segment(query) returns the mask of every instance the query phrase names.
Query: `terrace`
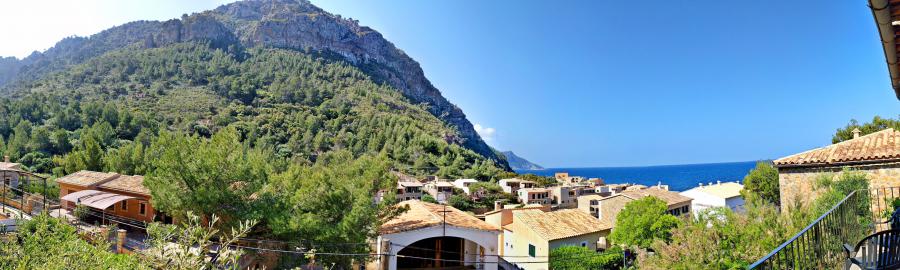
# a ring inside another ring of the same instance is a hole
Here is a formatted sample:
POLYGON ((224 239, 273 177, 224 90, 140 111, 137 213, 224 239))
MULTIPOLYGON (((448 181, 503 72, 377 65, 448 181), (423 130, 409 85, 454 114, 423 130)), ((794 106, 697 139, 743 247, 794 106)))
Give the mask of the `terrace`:
MULTIPOLYGON (((883 216, 886 211, 890 212, 894 209, 888 202, 900 196, 900 187, 891 187, 854 191, 791 238, 779 246, 767 255, 750 265, 748 269, 897 269, 874 267, 861 268, 850 264, 844 245, 853 248, 864 238, 877 232, 883 232, 890 229, 883 216)), ((879 257, 869 259, 876 261, 895 261, 899 259, 896 255, 897 241, 879 241, 874 247, 884 254, 879 257), (886 251, 886 246, 895 248, 886 251)), ((853 256, 859 256, 863 253, 857 253, 853 256)))

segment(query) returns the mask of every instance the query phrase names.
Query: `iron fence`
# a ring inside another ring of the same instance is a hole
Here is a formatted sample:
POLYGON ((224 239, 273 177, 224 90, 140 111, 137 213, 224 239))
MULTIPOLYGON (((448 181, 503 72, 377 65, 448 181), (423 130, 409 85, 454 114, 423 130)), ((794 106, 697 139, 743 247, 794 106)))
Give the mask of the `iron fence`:
POLYGON ((842 247, 844 243, 854 245, 864 237, 877 231, 888 229, 887 224, 883 222, 894 208, 893 201, 900 198, 900 187, 887 187, 855 191, 848 195, 802 230, 767 255, 751 265, 748 269, 838 269, 843 266, 846 259, 842 247))

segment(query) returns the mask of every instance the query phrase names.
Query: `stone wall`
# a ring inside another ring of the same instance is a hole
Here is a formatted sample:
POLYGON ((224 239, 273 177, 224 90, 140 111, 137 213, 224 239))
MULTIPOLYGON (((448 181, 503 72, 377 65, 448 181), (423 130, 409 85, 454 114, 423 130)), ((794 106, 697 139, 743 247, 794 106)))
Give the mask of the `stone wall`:
MULTIPOLYGON (((793 168, 778 168, 779 174, 779 183, 782 208, 788 209, 794 206, 797 201, 807 204, 814 200, 821 192, 815 188, 817 178, 824 173, 832 173, 837 177, 844 167, 795 167, 793 168)), ((885 164, 875 164, 869 165, 847 166, 847 167, 866 174, 870 182, 870 188, 900 187, 900 163, 889 163, 885 164)))

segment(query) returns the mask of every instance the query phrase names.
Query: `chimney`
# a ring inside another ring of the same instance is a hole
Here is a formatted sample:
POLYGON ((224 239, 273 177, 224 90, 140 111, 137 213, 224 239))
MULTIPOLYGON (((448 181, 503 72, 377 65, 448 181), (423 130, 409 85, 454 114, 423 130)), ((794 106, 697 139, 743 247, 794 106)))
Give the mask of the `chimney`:
POLYGON ((703 187, 703 183, 701 181, 699 184, 700 187, 703 187))
POLYGON ((2 158, 4 158, 4 162, 5 162, 9 163, 10 161, 10 157, 7 155, 6 155, 2 158))
POLYGON ((721 181, 719 180, 717 180, 717 185, 720 185, 721 183, 721 181))
POLYGON ((859 138, 861 131, 857 128, 856 128, 851 132, 853 133, 853 137, 854 139, 859 138))
POLYGON ((494 210, 501 210, 502 208, 502 201, 498 200, 497 199, 494 203, 494 210))

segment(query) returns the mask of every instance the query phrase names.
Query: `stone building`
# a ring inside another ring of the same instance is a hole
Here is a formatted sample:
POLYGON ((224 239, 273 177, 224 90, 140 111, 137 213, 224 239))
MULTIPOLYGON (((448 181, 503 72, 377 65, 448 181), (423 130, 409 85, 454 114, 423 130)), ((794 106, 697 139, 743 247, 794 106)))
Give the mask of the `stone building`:
POLYGON ((900 132, 891 129, 887 129, 863 136, 859 136, 859 130, 854 130, 854 139, 807 151, 775 160, 774 165, 778 169, 781 201, 782 207, 789 208, 799 201, 805 203, 809 203, 821 193, 814 188, 816 180, 822 173, 840 173, 845 167, 865 173, 868 177, 871 188, 900 187, 900 132))

